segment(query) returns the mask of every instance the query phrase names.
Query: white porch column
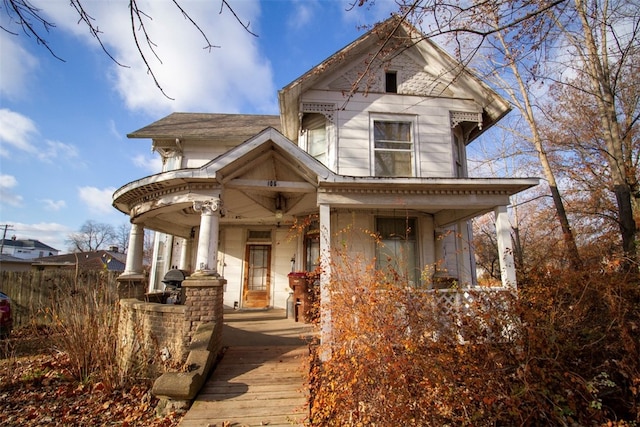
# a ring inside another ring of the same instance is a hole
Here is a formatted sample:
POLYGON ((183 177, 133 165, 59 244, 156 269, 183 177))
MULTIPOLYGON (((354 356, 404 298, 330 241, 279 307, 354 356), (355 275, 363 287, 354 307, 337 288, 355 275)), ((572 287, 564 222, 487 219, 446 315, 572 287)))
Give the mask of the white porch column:
POLYGON ((461 286, 466 287, 474 285, 471 267, 472 263, 471 262, 472 253, 470 243, 470 235, 468 227, 468 221, 461 221, 457 223, 457 247, 459 252, 458 259, 458 279, 461 286))
POLYGON ((125 269, 121 276, 134 276, 143 275, 143 254, 144 232, 144 228, 139 224, 131 224, 129 236, 129 243, 127 252, 125 269))
POLYGON ((321 361, 328 361, 331 357, 332 333, 330 285, 331 271, 331 233, 330 206, 322 203, 319 208, 320 248, 321 273, 320 276, 320 332, 321 344, 323 347, 320 356, 321 361))
POLYGON ((192 243, 192 239, 182 238, 180 241, 180 256, 178 268, 182 270, 186 270, 190 271, 191 269, 189 263, 189 257, 191 250, 192 243))
POLYGON ((201 216, 196 259, 195 274, 200 275, 218 275, 217 270, 218 237, 219 229, 219 214, 222 203, 221 199, 216 197, 205 201, 194 201, 193 206, 195 210, 200 212, 201 216))
POLYGON ((513 253, 513 247, 511 237, 511 227, 506 206, 500 206, 495 209, 495 224, 496 232, 502 284, 505 287, 511 287, 515 289, 517 287, 515 265, 513 253))

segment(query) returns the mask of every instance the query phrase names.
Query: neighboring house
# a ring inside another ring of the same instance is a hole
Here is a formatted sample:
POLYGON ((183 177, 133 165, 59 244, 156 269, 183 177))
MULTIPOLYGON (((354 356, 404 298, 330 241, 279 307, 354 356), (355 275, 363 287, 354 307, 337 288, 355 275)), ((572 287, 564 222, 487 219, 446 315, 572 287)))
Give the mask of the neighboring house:
POLYGON ((27 271, 31 270, 31 260, 24 259, 15 257, 11 255, 0 254, 0 272, 5 271, 12 271, 14 272, 27 271))
POLYGON ((58 255, 60 251, 49 246, 37 240, 29 239, 21 239, 14 238, 10 239, 2 239, 1 244, 1 254, 8 255, 22 259, 32 259, 50 256, 58 255))
POLYGON ((86 252, 73 253, 36 259, 31 264, 32 269, 37 270, 75 269, 77 264, 79 270, 103 270, 121 272, 125 271, 125 265, 126 255, 115 250, 115 248, 110 248, 110 250, 101 250, 86 252))
MULTIPOLYGON (((174 113, 127 136, 152 140, 152 147, 163 158, 163 172, 124 185, 113 194, 114 207, 129 215, 132 224, 126 270, 121 278, 142 277, 142 234, 145 228, 157 231, 149 290, 162 289, 161 279, 170 268, 180 268, 198 275, 221 275, 227 282, 223 299, 226 306, 284 308, 289 295, 288 274, 292 271, 314 271, 321 257, 328 267, 331 247, 341 243, 335 232, 348 226, 377 232, 385 246, 356 242, 355 251, 384 265, 403 254, 405 271, 414 285, 429 288, 454 281, 463 286, 476 286, 470 219, 494 211, 504 286, 516 286, 507 209, 512 195, 538 184, 535 178, 468 178, 465 147, 511 110, 503 98, 409 25, 393 17, 378 26, 279 91, 280 116, 174 113), (289 225, 311 217, 316 219, 296 238, 289 239, 289 225), (353 83, 364 73, 358 92, 349 95, 353 83), (427 275, 424 266, 437 266, 427 275)), ((320 278, 321 287, 328 282, 326 274, 320 278)))

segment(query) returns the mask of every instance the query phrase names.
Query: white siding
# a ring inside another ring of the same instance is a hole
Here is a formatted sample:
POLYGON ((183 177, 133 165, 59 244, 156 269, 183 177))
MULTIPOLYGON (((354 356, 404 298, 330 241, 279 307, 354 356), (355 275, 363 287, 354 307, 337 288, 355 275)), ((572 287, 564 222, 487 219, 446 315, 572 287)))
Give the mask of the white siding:
POLYGON ((232 148, 231 146, 225 146, 217 144, 213 141, 207 142, 200 141, 194 142, 185 141, 183 148, 183 161, 182 163, 184 168, 198 168, 209 162, 232 148))
MULTIPOLYGON (((224 296, 224 305, 228 308, 233 307, 235 302, 242 306, 242 295, 247 229, 240 227, 229 227, 224 229, 223 236, 224 253, 219 254, 223 257, 221 274, 227 281, 227 286, 224 296)), ((288 274, 291 270, 291 258, 296 252, 297 239, 289 239, 289 227, 282 227, 272 230, 271 275, 271 286, 270 305, 276 308, 285 309, 287 299, 289 295, 288 274)))
POLYGON ((417 122, 414 131, 414 139, 418 169, 415 175, 419 177, 452 177, 455 173, 452 150, 450 111, 476 111, 479 107, 469 100, 445 98, 433 98, 392 94, 369 94, 368 96, 356 95, 346 103, 342 93, 338 92, 311 90, 303 95, 303 102, 320 102, 335 103, 339 108, 344 106, 343 110, 336 111, 334 118, 338 127, 337 149, 333 151, 337 156, 337 173, 342 175, 363 176, 372 176, 371 166, 370 118, 372 114, 401 114, 405 117, 415 117, 417 122))
MULTIPOLYGON (((427 275, 422 277, 429 280, 433 275, 457 278, 460 274, 459 264, 463 262, 462 257, 469 256, 468 250, 464 251, 459 246, 458 235, 456 226, 438 230, 439 239, 435 239, 433 219, 430 215, 417 215, 417 243, 418 257, 417 266, 427 275)), ((332 232, 332 247, 337 248, 346 248, 349 252, 346 261, 352 263, 361 262, 363 267, 374 260, 375 254, 375 244, 369 233, 375 231, 375 216, 395 216, 398 212, 382 211, 374 213, 363 211, 352 211, 342 210, 333 214, 331 226, 332 232)), ((339 263, 341 259, 336 259, 334 252, 332 262, 339 263)))
POLYGON ((221 274, 227 281, 226 290, 224 294, 224 305, 230 308, 234 306, 234 302, 241 303, 242 289, 243 265, 245 245, 245 233, 243 228, 228 227, 224 229, 223 236, 225 253, 219 255, 225 258, 221 262, 223 269, 221 274))
POLYGON ((291 271, 291 257, 296 254, 297 242, 297 238, 291 238, 288 227, 282 227, 275 230, 275 241, 272 252, 272 305, 276 308, 286 309, 286 305, 290 290, 288 279, 288 275, 291 271))

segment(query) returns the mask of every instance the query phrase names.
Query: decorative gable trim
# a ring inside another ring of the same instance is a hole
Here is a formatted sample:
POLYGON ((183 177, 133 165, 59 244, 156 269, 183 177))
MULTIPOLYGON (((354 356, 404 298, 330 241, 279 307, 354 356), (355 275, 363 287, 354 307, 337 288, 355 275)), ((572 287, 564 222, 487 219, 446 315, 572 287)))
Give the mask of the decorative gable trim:
POLYGON ((482 116, 482 112, 472 112, 450 111, 451 124, 451 128, 455 128, 458 125, 463 122, 469 122, 476 123, 481 131, 482 129, 482 123, 483 125, 482 116))
POLYGON ((336 108, 335 104, 329 103, 302 103, 301 113, 316 113, 323 114, 326 118, 326 119, 332 123, 334 123, 334 115, 336 108))

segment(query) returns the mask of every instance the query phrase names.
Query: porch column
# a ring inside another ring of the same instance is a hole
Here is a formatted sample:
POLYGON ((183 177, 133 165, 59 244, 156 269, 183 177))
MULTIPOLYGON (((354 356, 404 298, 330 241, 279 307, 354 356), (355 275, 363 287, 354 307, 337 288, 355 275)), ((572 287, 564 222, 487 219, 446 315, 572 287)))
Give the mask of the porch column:
POLYGON ((142 262, 143 256, 144 228, 139 224, 132 223, 129 236, 129 241, 124 272, 116 279, 117 283, 117 293, 119 299, 126 299, 131 298, 143 300, 147 286, 142 262))
POLYGON ((468 221, 460 221, 457 225, 457 241, 458 252, 460 250, 458 266, 458 278, 461 286, 468 287, 473 285, 471 266, 471 261, 472 253, 470 245, 470 236, 468 228, 468 221))
POLYGON ((320 355, 321 361, 328 361, 331 357, 332 335, 331 306, 330 293, 331 265, 331 241, 330 206, 326 204, 319 204, 319 210, 320 248, 320 262, 321 266, 320 283, 320 334, 322 349, 320 355))
POLYGON ((187 239, 188 238, 182 238, 180 242, 181 245, 180 250, 180 256, 178 268, 184 270, 191 271, 191 267, 189 262, 192 244, 193 240, 191 238, 187 239))
POLYGON ((219 230, 219 214, 222 203, 220 198, 216 197, 209 200, 203 201, 194 201, 193 206, 195 210, 200 212, 201 216, 196 259, 195 272, 196 275, 211 275, 218 276, 217 269, 218 236, 219 230))
POLYGON ((515 289, 517 287, 515 266, 513 252, 513 247, 511 237, 511 227, 506 206, 500 206, 495 209, 495 224, 501 275, 501 280, 504 287, 511 287, 515 289))
POLYGON ((144 228, 139 224, 131 224, 129 236, 129 243, 127 252, 125 269, 121 276, 134 276, 143 275, 143 254, 144 232, 144 228))

